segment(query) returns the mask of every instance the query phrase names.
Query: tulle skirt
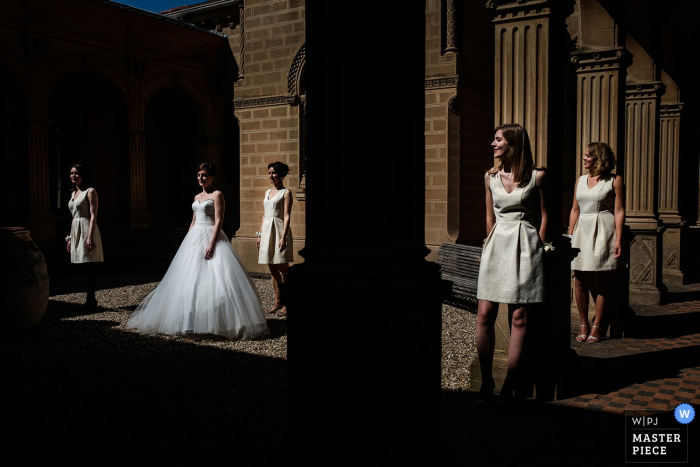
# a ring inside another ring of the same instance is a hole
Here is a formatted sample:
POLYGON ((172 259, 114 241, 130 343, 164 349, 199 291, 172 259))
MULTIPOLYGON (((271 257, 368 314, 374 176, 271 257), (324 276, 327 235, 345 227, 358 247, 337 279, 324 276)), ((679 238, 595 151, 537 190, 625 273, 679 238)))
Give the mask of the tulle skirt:
POLYGON ((138 307, 127 322, 127 327, 136 328, 143 334, 166 334, 213 333, 233 339, 250 340, 270 334, 260 299, 249 275, 227 237, 222 230, 217 239, 213 256, 209 261, 203 257, 213 234, 213 224, 196 223, 186 236, 161 282, 138 307))

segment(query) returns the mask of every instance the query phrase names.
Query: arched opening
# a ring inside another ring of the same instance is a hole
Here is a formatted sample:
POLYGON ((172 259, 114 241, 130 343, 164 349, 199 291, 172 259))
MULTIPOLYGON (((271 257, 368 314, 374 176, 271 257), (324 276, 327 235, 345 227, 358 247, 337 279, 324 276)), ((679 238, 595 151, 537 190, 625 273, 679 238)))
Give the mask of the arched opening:
POLYGON ((184 94, 177 89, 169 88, 157 92, 148 103, 145 116, 146 134, 146 197, 148 210, 151 215, 151 227, 160 228, 184 228, 190 225, 192 217, 191 205, 194 197, 200 190, 196 180, 197 164, 197 122, 203 120, 195 118, 195 112, 184 94))
POLYGON ((49 131, 49 171, 50 207, 57 216, 57 231, 69 231, 71 218, 67 206, 70 197, 69 168, 73 163, 80 163, 88 169, 92 180, 92 184, 99 194, 99 225, 102 230, 128 225, 130 210, 130 173, 127 112, 121 97, 111 85, 97 77, 85 74, 74 74, 62 78, 51 92, 48 108, 50 124, 49 131))
POLYGON ((28 161, 26 155, 26 114, 22 91, 15 78, 4 67, 0 66, 0 88, 4 92, 0 101, 0 162, 5 169, 11 173, 18 174, 25 174, 25 176, 12 176, 0 185, 0 226, 27 226, 29 211, 29 196, 26 175, 28 171, 28 161))

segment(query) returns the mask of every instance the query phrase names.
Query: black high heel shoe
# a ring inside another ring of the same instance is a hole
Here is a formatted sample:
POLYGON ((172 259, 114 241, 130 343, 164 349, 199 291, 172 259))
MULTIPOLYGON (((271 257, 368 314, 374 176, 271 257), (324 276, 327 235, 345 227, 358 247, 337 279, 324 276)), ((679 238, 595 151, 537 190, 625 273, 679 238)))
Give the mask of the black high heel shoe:
POLYGON ((489 382, 483 382, 478 394, 473 403, 478 406, 483 406, 490 405, 493 401, 493 391, 495 388, 495 381, 492 377, 489 382))

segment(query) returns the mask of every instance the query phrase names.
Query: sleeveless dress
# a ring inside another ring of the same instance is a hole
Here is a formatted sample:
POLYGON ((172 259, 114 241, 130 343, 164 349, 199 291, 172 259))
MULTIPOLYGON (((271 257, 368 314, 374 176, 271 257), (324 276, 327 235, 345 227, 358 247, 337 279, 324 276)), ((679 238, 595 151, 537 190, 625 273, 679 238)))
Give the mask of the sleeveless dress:
POLYGON ((212 333, 235 339, 250 340, 270 334, 256 289, 248 273, 224 232, 220 231, 216 241, 214 254, 210 260, 205 260, 205 252, 213 234, 215 207, 212 199, 200 203, 196 201, 191 205, 196 215, 195 223, 186 236, 158 287, 147 296, 128 320, 127 327, 137 328, 140 334, 169 334, 212 333))
POLYGON ((588 188, 588 175, 584 175, 579 178, 576 195, 580 209, 580 213, 572 234, 572 247, 581 250, 571 263, 572 270, 587 271, 603 271, 623 269, 627 266, 626 256, 624 251, 620 258, 614 259, 614 249, 616 241, 616 236, 614 215, 615 193, 613 185, 615 174, 608 180, 601 180, 592 188, 588 188))
POLYGON ((543 247, 538 231, 540 212, 540 202, 539 191, 535 186, 537 170, 533 170, 531 180, 527 186, 517 188, 509 194, 506 190, 499 174, 490 177, 490 185, 496 222, 486 241, 482 252, 476 298, 495 302, 513 304, 539 303, 545 300, 543 264, 543 247))
POLYGON ((96 224, 93 233, 93 243, 95 247, 92 252, 88 251, 85 245, 89 231, 89 227, 91 216, 89 202, 86 194, 93 188, 87 188, 76 197, 74 192, 69 201, 68 206, 73 218, 71 232, 71 263, 79 263, 104 262, 100 231, 96 224))
POLYGON ((284 227, 284 193, 288 190, 284 188, 274 195, 272 199, 268 199, 271 189, 266 192, 265 197, 263 201, 265 218, 263 223, 259 254, 259 264, 275 264, 292 263, 294 259, 293 239, 291 231, 291 225, 288 232, 286 241, 287 245, 284 252, 279 252, 279 243, 284 227))

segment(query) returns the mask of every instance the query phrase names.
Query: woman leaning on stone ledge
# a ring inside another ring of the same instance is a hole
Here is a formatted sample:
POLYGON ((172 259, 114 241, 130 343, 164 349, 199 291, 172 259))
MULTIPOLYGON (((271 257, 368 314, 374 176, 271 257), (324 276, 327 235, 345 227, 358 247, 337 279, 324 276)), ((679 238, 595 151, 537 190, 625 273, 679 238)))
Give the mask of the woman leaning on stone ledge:
POLYGON ((97 306, 97 301, 95 296, 96 286, 96 271, 93 263, 104 262, 100 232, 97 225, 98 203, 98 195, 91 183, 88 170, 82 164, 74 164, 70 168, 71 195, 68 205, 73 217, 70 234, 67 238, 67 250, 71 255, 71 263, 81 265, 87 276, 87 297, 85 307, 93 308, 97 306))
POLYGON ((574 291, 580 319, 580 330, 576 340, 580 342, 597 343, 600 339, 600 329, 609 306, 614 282, 613 272, 627 267, 626 253, 623 249, 622 236, 625 220, 624 195, 625 188, 622 177, 612 173, 617 161, 611 149, 606 143, 594 142, 589 144, 583 158, 583 167, 588 170, 588 175, 582 175, 576 182, 575 195, 570 216, 569 229, 573 248, 580 250, 570 265, 574 273, 574 291), (598 294, 595 300, 596 310, 594 324, 590 326, 588 316, 589 294, 592 290, 598 294))

